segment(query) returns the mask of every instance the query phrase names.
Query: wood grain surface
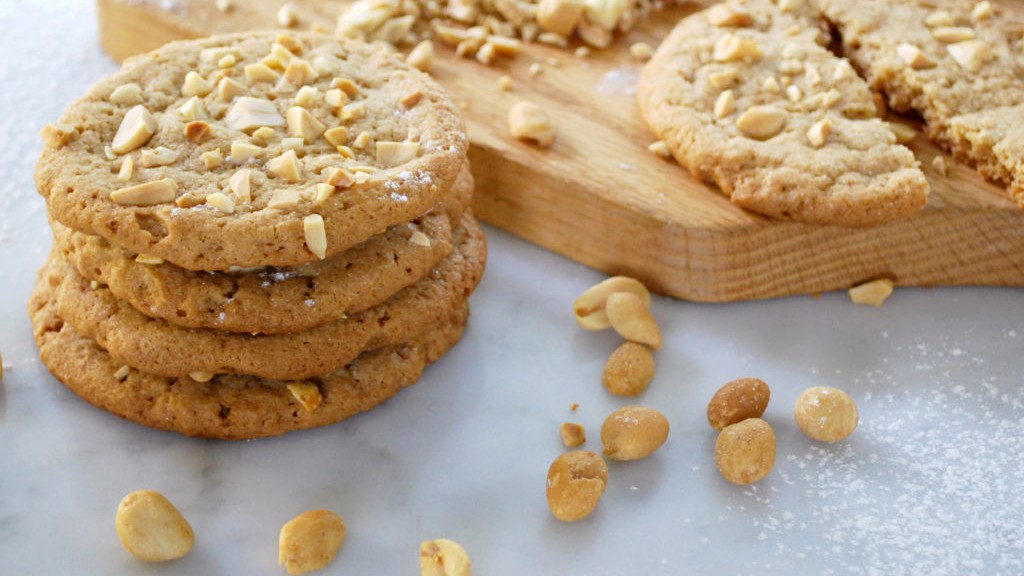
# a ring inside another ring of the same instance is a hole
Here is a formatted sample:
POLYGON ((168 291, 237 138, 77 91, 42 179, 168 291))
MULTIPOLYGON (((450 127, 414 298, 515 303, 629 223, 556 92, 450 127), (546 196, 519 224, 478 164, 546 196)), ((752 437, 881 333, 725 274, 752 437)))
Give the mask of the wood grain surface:
MULTIPOLYGON (((721 193, 693 179, 685 169, 646 150, 653 139, 638 114, 634 92, 641 65, 629 55, 628 45, 639 40, 656 46, 677 20, 701 6, 689 4, 658 13, 612 47, 580 58, 570 51, 534 44, 526 45, 523 54, 485 66, 471 59, 460 59, 442 46, 432 73, 464 108, 471 143, 470 157, 477 182, 474 209, 482 220, 603 272, 636 276, 658 293, 698 301, 731 301, 840 290, 874 278, 889 277, 899 286, 968 285, 1024 286, 1024 211, 1010 200, 1004 188, 984 181, 973 169, 946 157, 949 168, 945 176, 932 169, 932 158, 942 153, 921 135, 911 144, 932 186, 927 208, 910 218, 868 229, 849 229, 770 220, 735 207, 721 193), (519 100, 531 100, 548 109, 556 125, 557 140, 547 151, 510 138, 506 122, 508 109, 519 100), (504 74, 512 78, 512 90, 502 92, 497 79, 504 74), (528 70, 536 62, 541 72, 532 76, 528 70)), ((228 31, 276 27, 277 0, 241 2, 227 15, 217 13, 212 2, 180 0, 174 10, 161 9, 157 3, 98 0, 102 46, 117 60, 154 48, 166 41, 228 31)), ((317 24, 331 30, 345 2, 295 1, 302 29, 317 24)), ((1024 13, 1022 3, 999 2, 999 6, 1024 13)))

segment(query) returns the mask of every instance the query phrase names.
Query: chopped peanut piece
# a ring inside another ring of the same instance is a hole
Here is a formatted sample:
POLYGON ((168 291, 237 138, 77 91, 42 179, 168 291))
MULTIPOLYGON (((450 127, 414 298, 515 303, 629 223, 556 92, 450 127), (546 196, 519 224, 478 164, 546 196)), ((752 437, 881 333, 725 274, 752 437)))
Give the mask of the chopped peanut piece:
POLYGON ((428 40, 423 40, 413 48, 406 57, 406 62, 410 65, 420 70, 425 72, 429 71, 432 66, 435 55, 434 47, 432 41, 428 40))
POLYGON ((555 131, 545 110, 535 103, 527 101, 520 101, 513 105, 509 111, 508 120, 509 129, 512 135, 518 139, 531 141, 544 148, 550 147, 554 143, 555 137, 555 131))
POLYGON ((294 150, 298 151, 304 148, 305 144, 304 138, 300 137, 285 137, 287 138, 282 138, 281 143, 282 152, 286 152, 290 150, 294 150))
POLYGON ((412 92, 401 98, 399 102, 403 108, 409 109, 414 107, 419 103, 423 96, 422 92, 417 90, 412 92))
POLYGON ((897 54, 904 63, 914 69, 923 69, 935 67, 936 62, 917 47, 911 44, 903 43, 897 47, 897 54))
POLYGON ((749 59, 754 60, 758 60, 762 57, 762 52, 754 40, 743 38, 732 34, 728 34, 720 39, 716 44, 713 51, 713 59, 717 62, 728 62, 749 59))
POLYGON ((207 195, 205 203, 219 211, 226 214, 232 214, 235 210, 235 202, 228 196, 220 191, 207 195))
POLYGON ((361 102, 356 102, 345 105, 341 109, 339 115, 340 119, 344 121, 358 120, 365 116, 365 105, 361 102))
POLYGON ((781 132, 786 122, 786 113, 781 109, 768 105, 762 106, 752 106, 736 119, 736 126, 747 136, 759 140, 766 140, 781 132))
POLYGON ((331 88, 340 88, 349 98, 353 98, 359 94, 360 90, 357 84, 351 80, 346 78, 334 78, 331 83, 331 88))
POLYGON ((122 105, 133 105, 142 104, 144 100, 141 88, 137 83, 129 83, 117 87, 110 95, 109 100, 112 103, 122 105))
POLYGON ((301 192, 295 189, 277 189, 272 194, 266 207, 281 210, 286 210, 296 207, 303 199, 301 192))
POLYGON ((352 142, 352 147, 360 150, 364 149, 370 142, 370 136, 368 132, 362 131, 352 142))
POLYGON ((402 142, 378 141, 376 144, 376 157, 377 163, 385 167, 392 167, 404 164, 415 158, 419 151, 421 145, 417 142, 402 142))
POLYGON ((421 543, 420 550, 420 562, 421 576, 471 576, 471 563, 467 553, 458 543, 448 539, 436 539, 421 543))
POLYGON ((325 102, 329 105, 335 108, 338 108, 350 102, 348 95, 339 88, 334 88, 325 92, 325 102))
POLYGON ((892 280, 887 278, 880 278, 854 287, 848 290, 851 301, 856 304, 865 304, 880 307, 893 291, 894 284, 892 280))
POLYGON ((187 121, 194 121, 201 120, 206 118, 206 112, 201 99, 199 97, 193 96, 182 105, 178 110, 183 119, 187 121))
POLYGON ((585 7, 584 0, 541 0, 537 5, 536 21, 543 30, 567 37, 572 34, 581 18, 585 7))
POLYGON ((942 26, 931 29, 932 35, 936 40, 945 43, 956 43, 969 40, 973 40, 977 37, 971 28, 950 26, 942 26))
POLYGON ((123 381, 125 379, 130 375, 131 369, 128 365, 122 365, 112 374, 113 378, 119 381, 123 381))
POLYGON ((230 129, 246 132, 264 126, 275 127, 285 125, 285 119, 280 115, 274 102, 264 99, 243 96, 236 99, 227 114, 225 120, 230 129))
POLYGON ((317 88, 309 86, 302 86, 297 93, 294 100, 295 105, 309 109, 315 106, 320 97, 320 93, 317 88))
POLYGON ((560 429, 560 435, 564 446, 572 448, 579 447, 586 443, 586 435, 585 428, 581 424, 566 422, 561 424, 560 429))
POLYGON ((905 124, 893 122, 890 122, 889 125, 896 138, 896 143, 904 144, 908 143, 916 137, 917 131, 913 128, 905 124))
POLYGON ((224 69, 234 67, 237 63, 237 57, 233 54, 229 53, 220 58, 217 62, 218 68, 224 69))
POLYGON ((945 158, 942 156, 935 156, 932 161, 932 165, 935 170, 942 176, 946 176, 948 171, 948 167, 945 158))
POLYGON ((117 177, 118 181, 127 182, 133 177, 135 167, 134 162, 130 156, 126 156, 122 161, 117 177))
POLYGON ((225 77, 218 82, 216 90, 220 101, 229 102, 236 97, 245 95, 247 92, 247 88, 240 83, 230 78, 225 77))
POLYGON ((295 86, 303 86, 317 79, 319 75, 306 60, 297 57, 291 59, 286 68, 283 77, 295 86))
POLYGON ((137 255, 134 260, 140 264, 151 265, 159 265, 164 263, 166 261, 164 259, 158 256, 147 254, 142 253, 137 255))
POLYGON ((217 168, 223 164, 224 160, 223 154, 220 149, 216 149, 203 153, 200 158, 204 165, 209 171, 217 168))
POLYGON ((666 143, 662 140, 657 141, 652 143, 648 146, 648 150, 652 153, 663 158, 671 158, 671 152, 668 147, 666 143))
POLYGON ((428 236, 421 231, 418 230, 413 232, 408 241, 413 244, 424 247, 431 247, 431 242, 428 236))
POLYGON ((931 28, 940 27, 955 27, 955 22, 949 12, 944 10, 939 10, 934 12, 933 12, 926 17, 925 22, 926 26, 931 28))
POLYGON ((323 134, 324 138, 331 144, 335 146, 343 145, 348 139, 348 132, 347 128, 340 126, 326 130, 323 134))
POLYGON ((792 102, 799 102, 802 98, 802 93, 800 89, 797 85, 791 85, 786 88, 786 94, 788 99, 792 102))
POLYGON ((814 124, 807 132, 807 137, 812 146, 819 148, 825 144, 831 134, 833 125, 830 119, 826 118, 814 124))
POLYGON ((45 145, 51 148, 60 148, 66 145, 76 133, 75 128, 71 125, 51 123, 46 125, 40 130, 39 135, 45 145))
POLYGON ((310 143, 314 141, 324 133, 326 126, 312 115, 309 111, 304 108, 297 106, 292 106, 286 112, 287 125, 289 135, 296 137, 302 137, 306 143, 310 143))
POLYGON ((245 78, 251 82, 263 82, 274 83, 280 78, 280 74, 265 64, 261 63, 250 64, 245 66, 244 70, 245 78))
POLYGON ((137 105, 126 113, 111 143, 112 150, 119 155, 136 149, 148 142, 158 128, 158 124, 149 111, 143 105, 137 105))
POLYGON ((287 3, 281 6, 277 13, 277 20, 280 25, 285 28, 289 28, 298 24, 298 17, 294 5, 287 3))
POLYGON ((336 190, 335 186, 325 183, 318 183, 315 187, 314 203, 318 205, 321 204, 330 198, 336 190))
POLYGON ((152 490, 138 490, 127 495, 119 502, 115 518, 116 530, 123 545, 132 556, 147 562, 162 562, 182 558, 190 552, 194 544, 194 533, 188 522, 176 507, 162 495, 152 490))
POLYGON ((328 510, 313 510, 302 513, 285 524, 281 529, 279 537, 279 563, 292 576, 323 569, 332 563, 343 545, 346 535, 346 527, 341 517, 328 510))
POLYGON ((353 175, 347 169, 335 167, 327 170, 326 173, 325 183, 331 185, 332 187, 345 188, 349 187, 353 182, 353 175))
POLYGON ((745 27, 753 24, 753 19, 750 13, 742 7, 727 3, 721 3, 711 6, 707 11, 708 21, 713 25, 719 27, 745 27))
POLYGON ((140 165, 147 168, 151 167, 164 166, 172 164, 178 159, 178 153, 164 146, 160 146, 154 149, 144 149, 140 155, 140 165))
POLYGON ((288 382, 287 387, 292 395, 303 407, 308 412, 313 412, 323 403, 323 397, 319 389, 315 384, 307 382, 288 382))
POLYGON ((146 206, 169 202, 175 199, 178 188, 177 183, 173 180, 166 178, 160 180, 152 181, 113 191, 109 194, 111 201, 123 205, 146 206))
POLYGON ((181 91, 182 96, 188 97, 193 96, 205 96, 212 92, 214 87, 210 82, 205 79, 195 71, 189 71, 186 75, 181 91))
POLYGON ((734 94, 732 90, 728 89, 719 94, 714 104, 714 115, 719 118, 727 116, 734 111, 734 94))
POLYGON ((260 146, 266 146, 274 137, 276 133, 274 129, 265 126, 257 129, 252 133, 252 138, 255 143, 260 146))
POLYGON ((251 195, 251 182, 249 169, 240 169, 228 179, 228 188, 240 202, 250 202, 252 198, 251 195))
POLYGON ((285 179, 288 182, 295 183, 300 181, 302 169, 297 157, 295 150, 290 150, 268 161, 266 165, 267 172, 273 176, 285 179))
POLYGON ((963 68, 971 72, 977 72, 991 57, 991 51, 989 45, 983 41, 979 40, 968 40, 947 45, 947 50, 951 57, 963 68))
POLYGON ((630 55, 637 61, 644 62, 650 59, 654 55, 654 50, 652 46, 645 42, 637 42, 632 44, 629 48, 630 55))
POLYGON ((187 138, 194 143, 199 144, 212 137, 212 131, 210 125, 203 121, 195 121, 187 123, 184 131, 186 138, 187 138))
POLYGON ((230 149, 231 160, 237 164, 242 164, 253 158, 260 156, 264 150, 257 145, 242 141, 238 140, 232 142, 230 149))
POLYGON ((971 17, 972 21, 979 21, 988 19, 994 16, 994 8, 988 0, 984 0, 977 3, 973 8, 971 12, 971 17))
POLYGON ((303 226, 305 241, 309 250, 320 259, 326 258, 327 239, 324 221, 321 215, 317 214, 312 214, 307 216, 303 220, 303 226))
POLYGON ((728 88, 734 85, 738 79, 738 71, 734 68, 731 67, 723 70, 711 72, 708 75, 708 81, 715 89, 722 90, 728 88))

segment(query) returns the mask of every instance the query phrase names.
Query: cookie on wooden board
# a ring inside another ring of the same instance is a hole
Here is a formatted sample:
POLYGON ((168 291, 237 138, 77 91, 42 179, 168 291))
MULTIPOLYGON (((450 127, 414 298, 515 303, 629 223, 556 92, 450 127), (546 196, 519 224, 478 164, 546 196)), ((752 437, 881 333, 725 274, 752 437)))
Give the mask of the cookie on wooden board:
POLYGON ((460 179, 458 197, 413 222, 396 225, 350 249, 322 260, 298 266, 261 268, 252 271, 222 272, 189 271, 169 263, 150 264, 137 261, 138 256, 100 237, 73 231, 52 220, 55 245, 64 257, 85 279, 106 285, 114 296, 128 302, 143 314, 188 328, 207 328, 235 332, 274 334, 302 331, 379 304, 398 291, 420 279, 452 251, 452 227, 457 226, 468 205, 472 190, 472 177, 466 169, 460 179))
POLYGON ((143 425, 203 438, 244 439, 278 435, 291 431, 328 425, 375 407, 417 381, 425 368, 446 353, 461 338, 469 310, 456 314, 430 331, 402 344, 365 352, 341 369, 302 381, 288 382, 245 376, 218 375, 203 384, 187 377, 159 377, 129 368, 118 362, 92 340, 82 335, 61 318, 53 301, 54 291, 42 277, 29 303, 35 338, 43 362, 59 380, 88 403, 143 425))
POLYGON ((828 37, 818 26, 817 13, 803 2, 748 1, 723 3, 684 18, 668 36, 645 67, 638 88, 640 111, 652 131, 667 144, 674 157, 698 178, 715 184, 738 205, 765 215, 809 223, 859 227, 879 224, 909 215, 925 206, 929 187, 911 151, 897 144, 889 125, 876 117, 878 113, 871 91, 846 60, 835 56, 827 49, 828 37))
POLYGON ((415 219, 445 198, 466 163, 467 141, 459 111, 438 84, 384 47, 307 32, 256 32, 171 43, 125 62, 120 72, 96 84, 86 96, 71 105, 57 124, 43 129, 47 145, 36 167, 36 181, 53 217, 70 228, 107 238, 133 252, 155 256, 190 270, 228 270, 232 267, 289 266, 314 261, 350 248, 388 227, 415 219))
POLYGON ((1024 163, 1021 159, 1024 124, 1021 120, 1024 102, 1024 40, 1021 33, 1024 23, 1013 19, 994 3, 964 0, 869 0, 855 3, 838 0, 812 0, 838 30, 843 40, 843 50, 875 89, 885 94, 890 107, 899 112, 909 112, 921 115, 931 138, 958 158, 976 166, 984 176, 1008 184, 1010 194, 1019 204, 1024 205, 1024 163))
POLYGON ((118 361, 148 373, 163 376, 186 376, 190 374, 246 374, 265 378, 289 380, 305 378, 339 369, 366 350, 403 343, 445 322, 468 305, 468 298, 482 276, 486 257, 485 239, 477 223, 468 213, 456 233, 455 249, 441 264, 416 283, 400 291, 386 301, 364 311, 302 332, 262 335, 239 334, 207 329, 186 329, 144 315, 102 286, 94 288, 58 256, 53 255, 40 273, 51 286, 59 315, 84 336, 94 340, 118 361))

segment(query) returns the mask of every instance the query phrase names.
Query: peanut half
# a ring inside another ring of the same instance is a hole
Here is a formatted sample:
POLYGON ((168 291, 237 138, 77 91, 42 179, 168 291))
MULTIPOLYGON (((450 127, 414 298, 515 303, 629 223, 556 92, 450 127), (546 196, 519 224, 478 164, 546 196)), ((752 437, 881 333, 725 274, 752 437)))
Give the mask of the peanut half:
POLYGON ((190 525, 174 505, 158 492, 144 489, 133 492, 125 496, 119 504, 115 519, 116 529, 123 545, 134 557, 147 562, 163 562, 180 558, 188 554, 194 545, 194 533, 190 525))
POLYGON ((576 320, 580 326, 588 330, 602 330, 612 326, 605 311, 606 303, 609 295, 618 292, 631 292, 640 297, 645 306, 649 306, 651 299, 649 291, 640 281, 624 276, 614 276, 603 281, 586 290, 574 303, 573 309, 576 320))
POLYGON ((471 576, 471 564, 468 554, 456 541, 444 538, 425 541, 420 545, 420 562, 421 576, 471 576))
POLYGON ((346 526, 341 517, 329 510, 313 510, 302 513, 285 524, 281 529, 279 537, 279 564, 286 569, 289 574, 296 575, 322 569, 331 564, 344 543, 346 535, 346 526))

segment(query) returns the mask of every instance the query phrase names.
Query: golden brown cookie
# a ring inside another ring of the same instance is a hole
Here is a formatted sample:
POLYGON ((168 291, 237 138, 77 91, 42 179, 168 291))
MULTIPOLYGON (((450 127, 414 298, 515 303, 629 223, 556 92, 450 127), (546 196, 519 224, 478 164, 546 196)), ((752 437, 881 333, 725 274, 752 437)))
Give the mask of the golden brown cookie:
POLYGON ((439 203, 451 190, 466 161, 467 141, 458 110, 437 83, 384 47, 312 33, 256 32, 177 42, 127 61, 118 73, 98 83, 63 114, 57 138, 51 136, 37 166, 36 181, 53 217, 68 227, 105 238, 134 252, 154 256, 192 270, 228 270, 232 267, 293 266, 339 253, 392 226, 410 221, 439 203))
POLYGON ((118 361, 150 374, 165 376, 185 376, 191 374, 246 374, 264 378, 288 380, 306 378, 336 370, 350 362, 363 351, 403 343, 445 322, 469 304, 467 299, 481 278, 486 258, 486 247, 482 231, 468 213, 456 234, 455 249, 441 264, 416 283, 400 291, 386 301, 362 312, 301 332, 265 335, 238 334, 206 329, 187 329, 145 316, 101 286, 94 288, 58 256, 52 256, 40 274, 52 287, 59 315, 83 335, 94 340, 118 361))
POLYGON ((440 358, 460 339, 469 311, 455 315, 429 332, 402 344, 366 352, 339 370, 298 382, 267 380, 249 376, 217 376, 202 384, 189 378, 170 378, 151 375, 123 366, 93 341, 79 333, 61 318, 53 301, 54 292, 46 279, 41 279, 29 303, 35 337, 43 362, 59 380, 87 402, 124 418, 152 427, 204 438, 245 439, 278 435, 286 432, 331 424, 375 407, 419 379, 425 367, 440 358))
POLYGON ((857 2, 838 0, 814 0, 814 4, 839 31, 843 41, 843 50, 861 71, 873 88, 885 94, 889 105, 895 111, 920 115, 924 119, 929 136, 956 157, 976 166, 984 176, 1009 184, 1010 195, 1024 207, 1024 146, 1024 124, 1021 120, 1024 109, 1024 40, 1021 33, 1024 23, 1013 20, 996 4, 963 0, 872 0, 857 2))
POLYGON ((100 237, 73 231, 56 222, 51 222, 56 247, 84 278, 107 286, 113 296, 128 302, 143 314, 188 328, 208 328, 234 332, 274 334, 306 330, 349 314, 360 312, 381 302, 421 278, 451 252, 453 227, 467 208, 472 190, 472 177, 466 169, 460 179, 449 207, 442 207, 410 223, 396 225, 348 250, 316 262, 292 267, 272 267, 244 272, 195 272, 168 263, 148 264, 136 261, 136 255, 100 237))
POLYGON ((667 144, 675 158, 698 178, 715 184, 738 205, 769 216, 819 224, 870 226, 903 217, 924 207, 929 187, 911 151, 897 144, 888 124, 878 119, 872 94, 847 61, 832 54, 827 48, 828 38, 817 26, 817 14, 801 2, 790 2, 783 8, 767 0, 722 3, 684 18, 662 43, 644 69, 638 88, 639 107, 650 129, 667 144))

